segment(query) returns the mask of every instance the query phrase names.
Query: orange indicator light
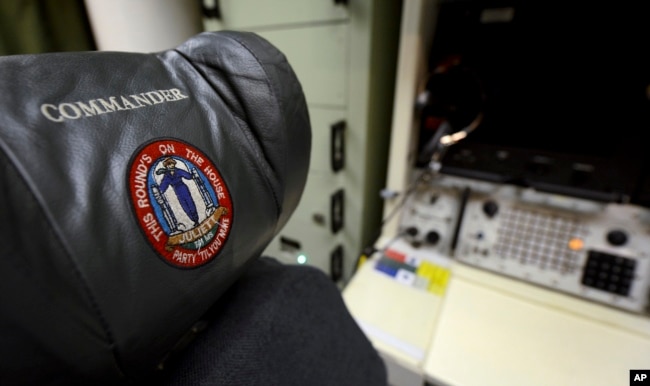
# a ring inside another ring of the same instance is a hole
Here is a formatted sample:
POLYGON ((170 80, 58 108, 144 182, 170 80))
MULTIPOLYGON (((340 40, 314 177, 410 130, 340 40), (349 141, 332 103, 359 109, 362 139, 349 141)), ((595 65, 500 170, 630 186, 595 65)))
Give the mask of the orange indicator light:
POLYGON ((578 238, 572 238, 569 242, 569 244, 568 245, 571 250, 577 251, 583 249, 584 245, 584 241, 582 239, 578 238))

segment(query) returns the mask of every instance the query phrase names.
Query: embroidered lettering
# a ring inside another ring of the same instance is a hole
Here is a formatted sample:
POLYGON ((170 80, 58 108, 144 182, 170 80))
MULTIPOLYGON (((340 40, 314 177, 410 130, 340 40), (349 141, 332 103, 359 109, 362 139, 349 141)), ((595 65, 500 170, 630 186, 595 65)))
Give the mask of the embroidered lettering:
POLYGON ((182 93, 180 89, 173 88, 171 89, 150 91, 137 94, 114 96, 93 99, 86 101, 65 102, 57 104, 45 103, 40 106, 40 110, 43 116, 50 121, 59 123, 68 120, 76 120, 83 117, 91 117, 103 114, 112 113, 177 101, 190 98, 189 96, 182 93))

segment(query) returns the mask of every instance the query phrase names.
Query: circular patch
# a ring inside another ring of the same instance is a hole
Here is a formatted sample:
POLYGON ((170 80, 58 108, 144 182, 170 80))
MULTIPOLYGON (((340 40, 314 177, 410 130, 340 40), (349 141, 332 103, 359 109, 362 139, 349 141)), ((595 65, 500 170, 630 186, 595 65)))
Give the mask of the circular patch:
POLYGON ((131 160, 128 183, 133 208, 140 227, 155 250, 165 261, 177 267, 188 268, 198 267, 211 261, 223 247, 228 237, 232 224, 232 201, 227 187, 217 168, 203 152, 188 144, 177 140, 164 139, 148 143, 139 149, 131 160))

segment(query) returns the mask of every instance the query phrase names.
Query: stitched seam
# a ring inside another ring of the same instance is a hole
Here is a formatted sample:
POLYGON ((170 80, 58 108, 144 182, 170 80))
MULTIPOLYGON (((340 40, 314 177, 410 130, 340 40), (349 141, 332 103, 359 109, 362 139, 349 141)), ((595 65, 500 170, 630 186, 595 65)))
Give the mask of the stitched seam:
POLYGON ((34 185, 28 177, 26 172, 20 165, 4 141, 0 140, 0 146, 5 156, 17 172, 23 183, 38 206, 43 216, 45 221, 51 229, 53 237, 59 244, 63 250, 63 254, 71 265, 75 276, 92 309, 95 313, 105 334, 112 351, 115 365, 121 374, 125 374, 118 359, 119 357, 113 334, 111 331, 110 326, 101 309, 89 285, 76 261, 72 258, 72 254, 67 246, 64 242, 60 230, 51 216, 45 209, 44 200, 38 195, 34 185))
MULTIPOLYGON (((265 81, 269 90, 270 90, 273 97, 280 112, 280 118, 282 122, 284 130, 287 128, 287 123, 282 109, 282 105, 273 84, 270 83, 269 79, 270 79, 269 75, 258 56, 242 41, 234 37, 228 37, 237 42, 249 52, 256 60, 265 75, 265 81)), ((280 204, 275 196, 277 208, 277 218, 279 219, 281 215, 281 202, 280 204)), ((284 166, 286 166, 286 158, 283 158, 284 166)), ((287 153, 282 152, 283 156, 287 153)))
MULTIPOLYGON (((260 153, 264 154, 264 152, 259 144, 259 141, 255 140, 253 134, 246 128, 241 125, 240 120, 246 122, 245 118, 235 112, 232 108, 231 111, 236 118, 235 121, 244 135, 246 139, 251 145, 255 144, 252 148, 256 149, 255 154, 257 158, 257 163, 266 169, 272 169, 264 166, 260 159, 262 158, 266 160, 266 156, 258 154, 260 153), (260 152, 256 150, 260 148, 260 152)), ((261 173, 268 190, 271 192, 275 204, 276 216, 279 219, 281 210, 280 211, 281 204, 275 191, 266 173, 261 173)), ((177 49, 174 49, 190 66, 206 80, 206 82, 216 94, 221 95, 207 80, 208 78, 204 71, 203 71, 198 67, 183 53, 177 49)), ((262 69, 264 70, 260 63, 259 59, 254 55, 252 53, 249 48, 245 46, 240 42, 233 38, 228 36, 229 39, 238 43, 248 51, 256 60, 262 69)), ((268 74, 264 71, 266 77, 265 81, 274 98, 277 102, 274 91, 270 85, 268 78, 268 74)), ((270 164, 267 159, 266 165, 270 164)), ((221 99, 225 101, 222 97, 221 99)))

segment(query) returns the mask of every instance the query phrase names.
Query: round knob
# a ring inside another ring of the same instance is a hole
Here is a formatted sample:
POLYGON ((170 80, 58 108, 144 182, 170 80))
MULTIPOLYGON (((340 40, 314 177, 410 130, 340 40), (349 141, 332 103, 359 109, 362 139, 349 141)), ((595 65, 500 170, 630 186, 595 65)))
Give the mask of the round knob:
POLYGON ((428 243, 433 244, 437 244, 440 239, 440 235, 437 231, 433 230, 431 231, 430 231, 425 235, 425 239, 426 239, 428 243))
POLYGON ((607 241, 611 244, 615 246, 620 246, 624 245, 627 241, 628 240, 628 236, 626 232, 622 230, 611 230, 607 235, 607 241))
POLYGON ((405 233, 410 236, 413 237, 417 236, 418 232, 418 230, 416 227, 412 226, 409 227, 405 229, 405 233))
POLYGON ((494 201, 493 200, 489 200, 484 203, 482 208, 487 217, 491 218, 495 216, 497 213, 499 208, 498 204, 494 201))

